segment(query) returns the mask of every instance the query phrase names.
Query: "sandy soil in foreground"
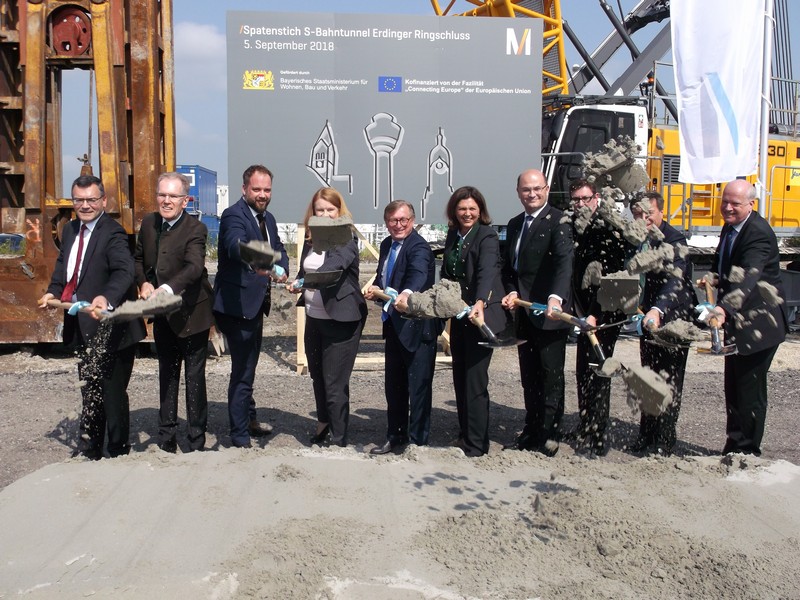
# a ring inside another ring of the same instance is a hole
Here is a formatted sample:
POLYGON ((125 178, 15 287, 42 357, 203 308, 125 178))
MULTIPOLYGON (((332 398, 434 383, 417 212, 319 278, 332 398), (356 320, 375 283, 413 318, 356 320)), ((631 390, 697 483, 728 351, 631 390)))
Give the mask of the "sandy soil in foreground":
MULTIPOLYGON (((275 433, 247 452, 228 448, 226 394, 229 357, 209 361, 209 453, 167 455, 157 450, 157 364, 154 358, 138 358, 131 386, 133 451, 130 456, 96 463, 70 457, 76 442, 79 395, 73 358, 8 349, 0 357, 0 532, 0 598, 162 598, 487 599, 800 598, 800 434, 796 423, 800 400, 796 338, 782 345, 770 379, 771 402, 763 458, 716 455, 725 440, 720 360, 691 354, 674 457, 640 457, 626 452, 637 431, 638 417, 628 408, 621 383, 615 379, 612 403, 612 450, 606 458, 589 460, 564 443, 555 459, 532 453, 500 450, 521 427, 523 415, 514 350, 496 351, 491 370, 492 447, 488 456, 472 460, 447 445, 456 434, 455 411, 449 367, 441 363, 435 377, 432 447, 408 449, 402 456, 370 457, 367 451, 386 434, 381 366, 363 363, 353 375, 350 446, 346 449, 310 447, 306 441, 314 428, 312 382, 294 371, 294 319, 271 316, 257 379, 260 418, 275 426, 275 433)), ((567 429, 575 425, 574 346, 568 347, 567 429)), ((637 361, 636 341, 622 340, 615 355, 624 362, 637 361)), ((372 332, 363 342, 363 355, 378 357, 382 342, 372 332)))

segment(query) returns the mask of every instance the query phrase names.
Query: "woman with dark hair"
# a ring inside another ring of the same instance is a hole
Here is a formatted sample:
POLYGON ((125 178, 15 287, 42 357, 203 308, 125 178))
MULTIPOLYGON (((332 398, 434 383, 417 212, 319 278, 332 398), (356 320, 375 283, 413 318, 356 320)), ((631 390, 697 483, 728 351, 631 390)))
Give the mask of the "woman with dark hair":
POLYGON ((461 287, 461 295, 465 305, 471 307, 468 317, 450 319, 450 328, 453 378, 460 430, 458 446, 469 457, 485 455, 489 448, 488 422, 489 417, 488 370, 493 350, 478 343, 485 340, 473 320, 483 320, 496 334, 506 329, 509 323, 508 314, 500 304, 504 294, 500 276, 500 253, 497 233, 489 225, 491 221, 484 197, 478 189, 465 185, 454 192, 448 202, 446 210, 449 228, 445 244, 441 278, 457 281, 461 287))
POLYGON ((367 313, 367 307, 359 286, 359 250, 355 238, 345 245, 325 251, 315 250, 308 225, 311 216, 334 218, 351 215, 341 195, 334 188, 321 188, 313 196, 305 215, 306 237, 300 260, 300 269, 295 281, 289 285, 289 290, 303 294, 297 304, 306 308, 306 321, 304 339, 306 356, 315 396, 318 423, 316 431, 310 441, 318 444, 327 443, 346 447, 349 416, 349 382, 367 313), (301 290, 298 281, 308 273, 333 271, 342 270, 342 277, 332 286, 317 290, 301 290))

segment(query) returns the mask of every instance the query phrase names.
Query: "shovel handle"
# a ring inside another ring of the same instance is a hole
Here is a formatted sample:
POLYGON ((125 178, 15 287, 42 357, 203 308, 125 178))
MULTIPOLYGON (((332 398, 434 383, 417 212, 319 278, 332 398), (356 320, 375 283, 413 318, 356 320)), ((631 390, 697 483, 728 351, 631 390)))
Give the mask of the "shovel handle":
POLYGON ((708 280, 704 280, 704 288, 707 300, 710 304, 715 305, 715 295, 714 290, 711 284, 708 280))
POLYGON ((598 361, 601 365, 606 361, 606 357, 597 337, 594 331, 589 330, 585 332, 592 348, 598 361))
POLYGON ((482 333, 491 343, 495 344, 499 344, 497 337, 491 329, 485 322, 483 318, 477 315, 476 315, 469 320, 480 329, 482 333))
MULTIPOLYGON (((65 302, 55 298, 52 298, 47 301, 48 306, 65 310, 69 310, 73 305, 73 303, 65 302)), ((88 307, 83 308, 79 310, 89 313, 94 312, 88 307)), ((101 315, 103 311, 97 307, 94 311, 96 315, 101 315)))
POLYGON ((380 300, 384 301, 388 301, 392 298, 390 296, 382 291, 373 291, 372 293, 374 297, 380 300))

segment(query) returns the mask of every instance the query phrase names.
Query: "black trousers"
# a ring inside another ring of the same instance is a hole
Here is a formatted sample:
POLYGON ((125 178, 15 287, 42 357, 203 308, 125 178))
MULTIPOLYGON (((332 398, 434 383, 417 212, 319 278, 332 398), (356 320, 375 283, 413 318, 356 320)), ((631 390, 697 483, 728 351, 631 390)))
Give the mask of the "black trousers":
POLYGON ((452 318, 450 330, 453 380, 462 445, 462 448, 467 456, 481 456, 489 451, 489 409, 490 399, 488 391, 488 370, 493 352, 492 349, 477 343, 485 340, 477 327, 465 318, 460 319, 452 318))
POLYGON ((415 352, 411 352, 402 345, 390 320, 382 323, 385 342, 385 394, 387 401, 387 440, 400 443, 408 440, 417 445, 428 445, 432 402, 432 381, 434 372, 437 340, 422 341, 415 352))
POLYGON ((80 342, 77 347, 79 377, 83 383, 81 390, 82 402, 81 431, 87 446, 84 450, 98 457, 102 456, 103 447, 107 432, 107 450, 111 457, 128 454, 130 450, 129 437, 130 424, 128 386, 132 373, 136 350, 135 345, 115 351, 107 347, 108 331, 102 324, 96 335, 87 343, 80 342))
POLYGON ((641 364, 664 376, 672 391, 672 402, 663 414, 657 417, 641 413, 640 422, 639 441, 649 446, 654 445, 659 449, 667 453, 671 453, 676 441, 676 426, 680 410, 685 371, 689 348, 669 348, 649 343, 647 339, 653 339, 646 332, 640 340, 640 354, 641 364))
POLYGON ((767 408, 767 374, 777 350, 777 346, 749 355, 733 355, 725 357, 724 379, 727 419, 726 431, 727 437, 723 453, 740 452, 760 455, 761 451, 760 447, 764 432, 767 408))
POLYGON ((205 330, 186 337, 176 335, 165 319, 155 319, 153 327, 153 331, 159 362, 160 407, 159 414, 159 442, 164 443, 176 440, 178 424, 178 398, 182 365, 185 365, 185 387, 188 442, 193 451, 204 448, 208 414, 206 382, 205 374, 209 331, 205 330))
MULTIPOLYGON (((598 376, 590 365, 597 364, 597 357, 586 335, 578 335, 576 358, 576 369, 577 391, 580 422, 578 434, 581 438, 595 445, 604 444, 609 417, 611 389, 611 378, 598 376)), ((595 334, 606 357, 612 356, 620 331, 620 327, 612 327, 608 329, 599 330, 595 334)))
POLYGON ((558 440, 560 436, 560 426, 564 411, 565 393, 565 381, 564 370, 566 350, 569 328, 564 328, 551 330, 539 329, 523 316, 520 322, 520 337, 528 341, 518 347, 521 382, 523 389, 526 417, 523 435, 528 434, 533 440, 535 445, 542 445, 549 440, 558 440))
POLYGON ((349 381, 358 351, 364 321, 337 321, 307 317, 304 338, 306 355, 314 392, 318 422, 330 424, 331 443, 342 446, 347 445, 347 432, 349 421, 350 394, 349 381))

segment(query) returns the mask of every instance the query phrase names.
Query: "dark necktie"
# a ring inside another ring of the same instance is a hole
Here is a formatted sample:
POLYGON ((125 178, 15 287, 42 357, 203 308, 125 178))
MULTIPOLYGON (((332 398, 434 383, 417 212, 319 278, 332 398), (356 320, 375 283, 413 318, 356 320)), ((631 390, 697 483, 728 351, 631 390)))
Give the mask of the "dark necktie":
POLYGON ((157 248, 158 248, 160 244, 160 240, 163 234, 170 230, 170 226, 168 222, 167 221, 163 221, 160 230, 158 231, 157 240, 156 238, 157 248))
POLYGON ((519 255, 526 240, 526 237, 530 229, 531 224, 534 218, 533 215, 526 215, 521 233, 518 239, 519 243, 518 242, 514 263, 514 269, 517 270, 519 261, 519 255))
MULTIPOLYGON (((269 282, 266 287, 264 299, 262 303, 262 312, 265 316, 269 315, 271 303, 271 285, 269 282)), ((265 217, 265 213, 257 213, 256 217, 258 221, 260 231, 263 241, 268 242, 269 240, 266 227, 265 217)))
POLYGON ((61 300, 64 302, 71 302, 77 286, 78 277, 84 246, 84 233, 88 227, 82 223, 79 232, 79 240, 76 259, 72 274, 62 293, 61 300))
POLYGON ((720 274, 727 273, 730 269, 730 259, 732 247, 738 232, 732 227, 728 232, 724 241, 722 251, 719 267, 720 274))
POLYGON ((270 241, 267 233, 265 215, 264 213, 257 213, 257 218, 259 225, 259 229, 261 233, 263 241, 270 241))

